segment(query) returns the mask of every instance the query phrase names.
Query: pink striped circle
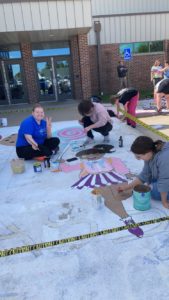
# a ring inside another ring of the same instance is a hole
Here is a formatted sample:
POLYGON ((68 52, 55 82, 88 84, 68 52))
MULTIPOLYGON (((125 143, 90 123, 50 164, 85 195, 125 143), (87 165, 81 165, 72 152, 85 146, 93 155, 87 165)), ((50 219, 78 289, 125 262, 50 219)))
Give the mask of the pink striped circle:
POLYGON ((86 134, 85 133, 83 128, 79 127, 68 127, 70 128, 65 128, 58 131, 57 134, 58 137, 71 140, 79 139, 85 137, 86 134))

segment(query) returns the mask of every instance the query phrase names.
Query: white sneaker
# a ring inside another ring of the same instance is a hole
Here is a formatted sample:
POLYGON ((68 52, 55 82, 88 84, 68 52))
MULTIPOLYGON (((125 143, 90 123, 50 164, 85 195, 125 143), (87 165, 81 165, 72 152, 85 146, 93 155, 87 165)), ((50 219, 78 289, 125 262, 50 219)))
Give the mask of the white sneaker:
POLYGON ((93 139, 89 137, 87 137, 82 146, 87 146, 94 143, 94 139, 93 139))
POLYGON ((105 143, 109 143, 110 141, 109 135, 105 136, 104 137, 103 143, 104 142, 105 143))

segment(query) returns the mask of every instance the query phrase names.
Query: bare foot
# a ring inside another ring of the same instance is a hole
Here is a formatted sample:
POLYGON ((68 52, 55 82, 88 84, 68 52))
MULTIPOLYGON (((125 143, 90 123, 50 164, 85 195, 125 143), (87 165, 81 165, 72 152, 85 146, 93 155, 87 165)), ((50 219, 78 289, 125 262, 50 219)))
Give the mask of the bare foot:
POLYGON ((168 209, 169 209, 169 202, 162 202, 163 206, 168 209))

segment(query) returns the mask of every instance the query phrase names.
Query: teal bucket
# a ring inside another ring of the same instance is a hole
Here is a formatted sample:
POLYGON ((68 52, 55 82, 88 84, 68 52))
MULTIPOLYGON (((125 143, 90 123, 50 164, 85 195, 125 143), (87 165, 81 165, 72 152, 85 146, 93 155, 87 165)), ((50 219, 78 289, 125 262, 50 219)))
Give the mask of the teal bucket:
POLYGON ((144 211, 150 209, 151 205, 150 203, 151 197, 151 188, 149 186, 143 185, 136 185, 133 191, 133 205, 136 210, 144 211))

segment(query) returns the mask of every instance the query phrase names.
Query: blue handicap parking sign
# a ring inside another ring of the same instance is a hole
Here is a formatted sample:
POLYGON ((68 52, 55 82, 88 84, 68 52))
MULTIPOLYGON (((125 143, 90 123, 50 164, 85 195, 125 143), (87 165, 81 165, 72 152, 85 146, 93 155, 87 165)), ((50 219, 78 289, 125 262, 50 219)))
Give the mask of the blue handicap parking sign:
POLYGON ((131 58, 131 49, 129 48, 125 48, 124 51, 124 60, 130 60, 131 58))

